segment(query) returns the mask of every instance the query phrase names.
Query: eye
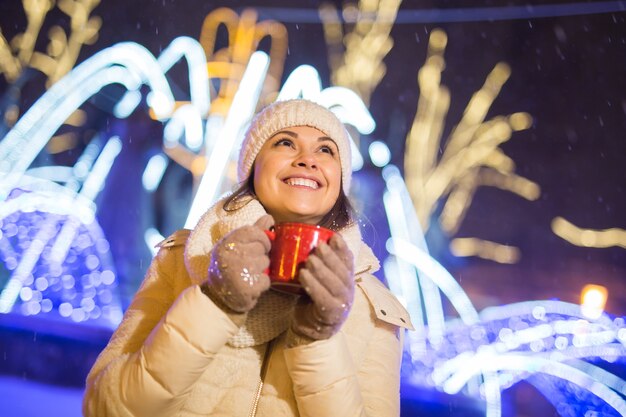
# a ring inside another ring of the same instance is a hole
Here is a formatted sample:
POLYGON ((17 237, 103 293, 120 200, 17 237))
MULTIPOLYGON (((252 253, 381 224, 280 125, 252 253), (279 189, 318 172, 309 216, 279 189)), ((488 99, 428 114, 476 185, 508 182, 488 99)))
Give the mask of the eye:
POLYGON ((285 138, 279 138, 274 144, 274 146, 278 147, 279 146, 286 146, 291 147, 293 146, 293 142, 291 139, 285 138))
POLYGON ((323 145, 325 146, 320 147, 320 150, 321 152, 330 154, 332 156, 336 155, 334 149, 329 146, 323 145))

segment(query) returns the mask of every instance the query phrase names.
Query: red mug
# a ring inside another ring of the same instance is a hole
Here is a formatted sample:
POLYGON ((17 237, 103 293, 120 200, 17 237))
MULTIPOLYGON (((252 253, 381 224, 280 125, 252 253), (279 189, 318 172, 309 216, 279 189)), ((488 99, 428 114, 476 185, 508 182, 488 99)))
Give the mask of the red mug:
POLYGON ((332 230, 320 226, 302 223, 293 223, 289 222, 276 224, 273 230, 264 231, 273 243, 269 254, 270 260, 270 265, 267 272, 271 280, 273 289, 280 291, 299 294, 302 290, 298 277, 299 271, 313 249, 321 242, 327 243, 334 233, 332 230))

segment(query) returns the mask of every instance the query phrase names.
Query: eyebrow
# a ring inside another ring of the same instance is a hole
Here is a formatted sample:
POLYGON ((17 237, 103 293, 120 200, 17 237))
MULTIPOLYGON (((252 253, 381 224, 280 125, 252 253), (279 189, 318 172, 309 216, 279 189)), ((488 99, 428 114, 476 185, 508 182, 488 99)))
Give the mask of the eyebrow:
MULTIPOLYGON (((289 130, 281 130, 272 135, 272 137, 276 136, 280 134, 286 134, 294 138, 298 138, 299 137, 297 133, 289 130)), ((331 138, 327 136, 322 136, 317 138, 317 141, 320 142, 329 141, 338 146, 335 141, 331 138)))

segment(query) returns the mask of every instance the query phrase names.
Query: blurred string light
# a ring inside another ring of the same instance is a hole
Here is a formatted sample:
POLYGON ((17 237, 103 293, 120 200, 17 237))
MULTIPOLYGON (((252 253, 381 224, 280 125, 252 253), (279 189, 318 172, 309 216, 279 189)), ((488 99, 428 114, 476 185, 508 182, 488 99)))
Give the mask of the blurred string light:
POLYGON ((93 320, 107 327, 115 327, 121 319, 122 312, 119 297, 113 290, 116 286, 114 269, 107 242, 98 224, 94 222, 93 203, 64 192, 34 192, 26 191, 11 197, 4 205, 0 218, 0 227, 3 235, 0 241, 0 254, 7 270, 13 271, 10 280, 0 294, 0 312, 9 313, 18 293, 22 302, 19 310, 22 314, 31 315, 50 313, 61 314, 59 306, 64 305, 64 310, 73 321, 93 320), (68 219, 77 217, 81 225, 69 251, 70 256, 63 266, 49 262, 50 247, 56 236, 60 226, 68 219), (35 234, 24 233, 29 230, 35 234))
MULTIPOLYGON (((426 319, 421 300, 421 291, 419 279, 411 265, 398 258, 390 256, 383 263, 384 271, 391 291, 398 296, 400 300, 406 307, 417 330, 408 334, 408 346, 413 356, 420 356, 426 353, 426 319)), ((404 237, 413 230, 407 223, 412 219, 403 212, 404 216, 399 215, 398 210, 402 210, 407 207, 402 201, 403 193, 389 184, 394 182, 394 177, 389 175, 382 177, 387 179, 387 188, 394 191, 388 191, 383 194, 383 201, 390 229, 392 236, 404 237)), ((440 328, 443 324, 443 314, 434 316, 435 321, 439 320, 440 328)), ((425 247, 425 242, 421 242, 421 247, 425 247)), ((435 296, 435 300, 440 299, 435 296)), ((383 172, 388 173, 389 170, 383 172)))
MULTIPOLYGON (((371 95, 386 73, 386 67, 383 60, 393 45, 393 41, 389 35, 401 0, 362 0, 357 3, 345 3, 342 14, 349 30, 345 33, 337 7, 325 1, 319 8, 319 17, 322 22, 328 54, 328 61, 331 71, 331 81, 336 87, 354 91, 353 95, 359 97, 364 106, 369 105, 371 95)), ((359 151, 360 137, 354 132, 352 148, 352 165, 354 170, 359 170, 363 165, 363 160, 359 151)), ((345 119, 353 113, 341 111, 336 112, 342 121, 354 125, 361 134, 368 134, 376 128, 373 120, 369 123, 371 127, 363 127, 345 119)), ((344 108, 351 110, 354 106, 344 108)))
POLYGON ((454 238, 450 244, 450 250, 455 256, 462 257, 476 256, 482 258, 505 264, 512 264, 518 262, 520 258, 520 252, 518 248, 481 239, 471 238, 454 238))
POLYGON ((393 41, 390 35, 400 4, 402 0, 360 0, 358 4, 348 3, 344 5, 341 18, 335 6, 330 3, 324 3, 319 9, 319 17, 322 21, 328 53, 328 60, 331 70, 331 80, 334 85, 345 87, 355 91, 365 103, 369 104, 371 95, 386 73, 386 67, 383 60, 393 46, 393 41), (342 24, 342 20, 346 22, 350 32, 345 33, 342 24))
POLYGON ((213 114, 225 117, 229 112, 236 93, 240 90, 240 83, 253 53, 259 49, 259 44, 266 39, 270 41, 269 56, 269 66, 260 93, 262 103, 274 101, 272 96, 279 88, 285 59, 287 52, 287 30, 283 24, 272 20, 257 22, 257 12, 253 9, 245 8, 239 16, 233 9, 222 7, 214 10, 205 17, 202 27, 199 41, 204 49, 207 59, 206 68, 210 78, 216 78, 220 80, 219 87, 211 104, 213 114), (228 43, 226 47, 215 50, 219 27, 225 28, 228 35, 228 43))
POLYGON ((552 230, 555 234, 573 245, 584 247, 601 248, 606 248, 615 246, 623 248, 626 248, 626 230, 617 228, 613 228, 601 230, 586 229, 580 228, 565 219, 561 217, 556 217, 552 222, 551 226, 552 230))
MULTIPOLYGON (((441 85, 441 75, 445 65, 443 54, 447 44, 447 35, 440 29, 431 31, 426 62, 417 74, 420 93, 415 119, 406 140, 405 171, 406 183, 422 226, 428 230, 435 209, 440 201, 445 200, 438 222, 449 235, 457 232, 472 201, 476 189, 480 186, 493 186, 516 194, 531 201, 539 197, 540 190, 537 184, 514 173, 514 162, 503 153, 499 146, 510 139, 513 132, 529 128, 532 120, 527 113, 516 113, 506 116, 497 116, 489 120, 485 120, 491 106, 510 74, 510 68, 504 63, 497 64, 487 78, 483 86, 472 96, 459 123, 452 131, 447 139, 443 140, 443 129, 450 102, 450 94, 447 88, 441 85)), ((510 263, 519 260, 519 252, 516 248, 475 238, 452 241, 452 252, 458 256, 479 256, 499 262, 510 263)))
MULTIPOLYGON (((579 305, 571 303, 555 300, 544 300, 527 301, 509 304, 504 306, 488 307, 481 311, 480 316, 482 321, 510 320, 516 317, 527 316, 531 317, 536 320, 543 320, 548 316, 553 314, 571 317, 572 318, 584 319, 579 305)), ((598 325, 611 327, 614 323, 605 313, 593 320, 598 325)))
POLYGON ((25 31, 16 35, 9 41, 0 33, 0 73, 4 73, 9 82, 15 81, 26 68, 30 66, 44 73, 48 78, 48 87, 57 81, 71 70, 75 63, 84 44, 92 44, 97 40, 102 21, 100 17, 90 15, 95 7, 99 4, 100 0, 75 0, 58 2, 58 9, 70 18, 70 31, 69 35, 58 25, 52 26, 48 32, 49 40, 45 54, 35 50, 38 39, 48 13, 54 8, 55 2, 51 1, 23 1, 23 7, 27 22, 25 31))
POLYGON ((168 164, 168 160, 166 156, 159 153, 151 157, 148 162, 142 176, 142 184, 145 189, 150 192, 155 191, 159 184, 162 178, 166 168, 168 164))

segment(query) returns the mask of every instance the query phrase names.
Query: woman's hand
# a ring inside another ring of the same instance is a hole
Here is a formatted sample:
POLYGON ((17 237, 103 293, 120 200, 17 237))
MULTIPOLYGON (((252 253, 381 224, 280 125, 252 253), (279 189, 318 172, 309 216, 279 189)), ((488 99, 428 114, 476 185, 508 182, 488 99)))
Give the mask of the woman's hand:
POLYGON ((301 297, 295 309, 292 329, 294 333, 316 340, 327 339, 338 332, 347 317, 353 303, 354 291, 353 256, 340 234, 336 234, 329 240, 329 244, 320 244, 308 258, 304 267, 300 270, 299 279, 308 295, 301 297))
POLYGON ((216 244, 211 252, 211 257, 207 282, 203 285, 203 289, 216 304, 225 306, 237 313, 244 313, 250 311, 256 304, 260 295, 270 288, 270 280, 265 271, 269 264, 268 254, 271 247, 271 243, 264 230, 272 226, 275 220, 269 215, 264 215, 254 225, 241 227, 226 235, 216 244))

